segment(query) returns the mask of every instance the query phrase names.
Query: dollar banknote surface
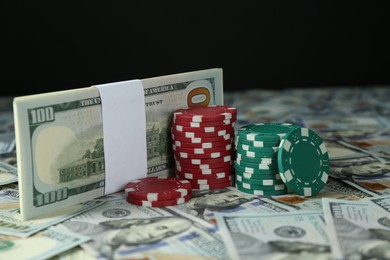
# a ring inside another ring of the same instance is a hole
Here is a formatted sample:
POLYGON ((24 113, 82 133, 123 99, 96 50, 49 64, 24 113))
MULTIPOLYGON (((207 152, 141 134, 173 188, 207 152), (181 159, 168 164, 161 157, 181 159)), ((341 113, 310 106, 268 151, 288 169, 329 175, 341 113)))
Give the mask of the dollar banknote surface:
POLYGON ((52 226, 28 238, 22 238, 5 235, 0 235, 0 259, 28 259, 35 260, 48 259, 73 248, 91 239, 82 235, 67 231, 67 230, 52 226))
MULTIPOLYGON (((21 216, 27 219, 105 195, 105 186, 108 182, 106 168, 107 151, 104 144, 104 127, 102 98, 99 94, 99 89, 93 86, 84 88, 18 97, 13 101, 14 111, 16 146, 18 165, 18 178, 20 193, 21 216)), ((128 148, 147 152, 147 168, 145 172, 150 175, 169 175, 173 170, 173 154, 171 148, 170 126, 172 122, 172 114, 176 109, 194 106, 205 106, 223 103, 222 78, 222 69, 211 69, 145 79, 141 79, 145 100, 146 131, 145 135, 147 147, 128 147, 128 148)), ((125 151, 121 150, 116 151, 115 147, 109 150, 111 158, 116 158, 115 153, 122 156, 125 151)), ((127 136, 112 137, 112 139, 128 140, 132 133, 127 136)), ((123 168, 129 168, 128 162, 124 162, 123 168)), ((129 122, 134 125, 140 122, 129 122)), ((126 111, 130 114, 135 111, 126 111)))
POLYGON ((198 106, 219 105, 223 105, 222 69, 213 69, 177 74, 151 78, 141 80, 144 89, 145 99, 146 127, 147 149, 147 155, 148 175, 153 176, 160 176, 173 174, 173 163, 174 163, 172 150, 171 137, 172 113, 177 109, 198 106))
POLYGON ((385 196, 381 196, 371 197, 365 198, 365 202, 366 201, 375 208, 380 211, 382 211, 383 214, 390 216, 390 195, 383 195, 385 196))
POLYGON ((232 259, 252 260, 263 259, 331 259, 331 252, 322 212, 318 211, 303 211, 301 212, 269 213, 259 214, 254 213, 238 214, 215 213, 217 224, 226 247, 232 259))
POLYGON ((122 199, 107 201, 102 205, 60 224, 59 226, 74 232, 92 238, 89 242, 80 246, 96 259, 137 259, 136 257, 143 253, 156 253, 177 255, 198 256, 202 256, 212 259, 230 259, 228 255, 222 239, 213 231, 192 220, 168 210, 164 208, 141 207, 128 203, 122 199))
POLYGON ((370 205, 365 199, 358 201, 339 200, 327 198, 323 198, 323 209, 326 222, 328 235, 331 242, 332 254, 335 259, 389 259, 390 253, 390 223, 389 214, 383 213, 370 205))
POLYGON ((13 183, 18 181, 18 177, 17 168, 11 165, 0 161, 0 185, 4 185, 9 183, 13 183))

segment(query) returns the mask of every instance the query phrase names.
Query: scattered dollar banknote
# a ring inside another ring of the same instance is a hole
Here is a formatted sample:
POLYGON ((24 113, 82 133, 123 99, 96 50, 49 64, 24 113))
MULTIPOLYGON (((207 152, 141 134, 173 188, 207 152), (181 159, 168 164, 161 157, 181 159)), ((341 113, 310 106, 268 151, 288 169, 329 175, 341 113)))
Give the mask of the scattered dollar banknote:
POLYGON ((0 259, 26 259, 35 260, 48 259, 62 253, 88 241, 90 238, 82 235, 67 231, 67 230, 56 227, 49 227, 49 228, 34 235, 28 238, 22 238, 5 235, 0 235, 0 259))
POLYGON ((339 200, 327 198, 323 198, 323 209, 326 222, 328 235, 331 242, 332 254, 335 259, 351 260, 356 259, 389 259, 390 251, 390 222, 389 215, 381 212, 369 204, 365 199, 358 201, 339 200))
POLYGON ((389 214, 390 217, 390 195, 383 195, 385 196, 381 196, 371 197, 365 198, 365 202, 366 201, 375 208, 380 211, 382 211, 383 214, 389 214))
POLYGON ((11 165, 0 161, 0 185, 3 185, 16 182, 18 181, 18 175, 17 168, 11 165))
POLYGON ((269 213, 260 214, 256 213, 248 214, 237 214, 215 213, 218 227, 226 247, 232 259, 252 260, 265 259, 331 259, 331 251, 322 211, 303 211, 301 212, 269 213))
POLYGON ((99 259, 132 259, 145 252, 149 253, 172 254, 194 256, 201 256, 219 259, 230 259, 223 242, 218 234, 194 221, 164 208, 156 208, 136 206, 127 202, 122 199, 107 201, 102 205, 59 224, 59 227, 66 228, 71 231, 90 237, 92 240, 80 246, 92 256, 99 259))
POLYGON ((38 232, 51 226, 66 220, 78 214, 82 213, 102 204, 104 202, 97 200, 90 201, 73 205, 57 211, 48 215, 42 216, 38 219, 23 220, 20 214, 19 208, 14 208, 0 209, 0 234, 9 235, 24 238, 26 238, 38 232))

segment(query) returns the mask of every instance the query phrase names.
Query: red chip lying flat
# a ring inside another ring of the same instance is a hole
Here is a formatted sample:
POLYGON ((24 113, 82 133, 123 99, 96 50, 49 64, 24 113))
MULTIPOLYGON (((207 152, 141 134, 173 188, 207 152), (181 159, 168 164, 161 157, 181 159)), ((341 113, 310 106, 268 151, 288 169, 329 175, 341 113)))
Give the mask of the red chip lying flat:
POLYGON ((169 177, 146 177, 129 182, 125 187, 126 198, 129 198, 139 200, 151 201, 172 200, 185 197, 192 192, 192 188, 191 183, 187 180, 181 178, 169 177))
POLYGON ((160 207, 173 206, 181 204, 186 202, 192 198, 192 192, 184 197, 174 199, 157 201, 152 201, 142 200, 131 198, 128 197, 127 200, 129 203, 140 206, 155 207, 160 207))

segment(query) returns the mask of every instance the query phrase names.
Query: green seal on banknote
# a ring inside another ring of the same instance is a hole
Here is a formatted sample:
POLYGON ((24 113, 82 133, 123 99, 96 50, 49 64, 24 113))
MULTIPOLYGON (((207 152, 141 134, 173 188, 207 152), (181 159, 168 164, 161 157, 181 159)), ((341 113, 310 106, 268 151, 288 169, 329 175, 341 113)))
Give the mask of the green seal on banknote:
POLYGON ((0 252, 5 250, 9 250, 11 248, 15 245, 15 243, 9 240, 3 240, 1 241, 0 242, 0 252))

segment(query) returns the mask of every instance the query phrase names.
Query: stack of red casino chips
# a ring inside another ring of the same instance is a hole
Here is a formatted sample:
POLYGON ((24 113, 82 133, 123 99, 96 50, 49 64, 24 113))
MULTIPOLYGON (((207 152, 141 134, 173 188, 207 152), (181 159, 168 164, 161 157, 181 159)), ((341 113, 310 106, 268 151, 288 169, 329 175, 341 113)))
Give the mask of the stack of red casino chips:
POLYGON ((234 142, 234 124, 237 118, 237 109, 233 107, 221 105, 215 105, 204 107, 193 107, 185 109, 179 109, 174 112, 171 130, 173 143, 172 145, 175 161, 175 171, 177 176, 184 178, 191 182, 192 188, 201 190, 212 189, 220 189, 234 185, 234 170, 232 165, 234 160, 235 151, 234 142))
POLYGON ((130 182, 126 184, 125 189, 126 199, 129 203, 140 206, 158 207, 173 206, 181 204, 186 202, 192 198, 192 187, 190 182, 186 180, 181 178, 169 177, 144 177, 146 178, 137 179, 130 182))

